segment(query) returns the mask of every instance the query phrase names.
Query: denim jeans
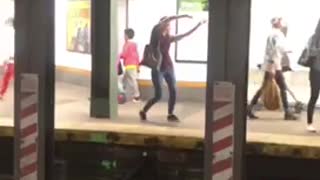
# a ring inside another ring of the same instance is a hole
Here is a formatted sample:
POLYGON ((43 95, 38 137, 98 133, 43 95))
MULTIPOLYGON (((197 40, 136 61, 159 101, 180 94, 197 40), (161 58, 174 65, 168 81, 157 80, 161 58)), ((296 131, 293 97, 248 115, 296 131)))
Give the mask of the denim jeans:
POLYGON ((166 81, 169 93, 168 109, 168 113, 169 115, 173 114, 174 109, 176 102, 176 81, 175 74, 173 68, 171 68, 164 71, 160 71, 155 69, 153 69, 151 73, 153 85, 154 87, 154 97, 148 101, 143 110, 146 112, 155 104, 162 99, 162 82, 164 78, 166 81))
POLYGON ((308 124, 312 124, 313 122, 313 118, 315 106, 317 101, 319 97, 320 89, 320 71, 316 70, 312 68, 310 70, 309 77, 311 90, 310 99, 308 105, 307 112, 307 116, 308 124))

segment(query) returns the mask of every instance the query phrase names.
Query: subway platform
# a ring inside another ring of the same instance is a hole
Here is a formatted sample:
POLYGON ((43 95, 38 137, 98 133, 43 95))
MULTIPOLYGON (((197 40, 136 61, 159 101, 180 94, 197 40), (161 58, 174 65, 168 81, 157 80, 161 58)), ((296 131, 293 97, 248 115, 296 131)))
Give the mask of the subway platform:
MULTIPOLYGON (((203 144, 204 128, 204 104, 199 102, 178 102, 175 113, 181 117, 181 123, 170 123, 166 121, 166 114, 167 106, 165 102, 160 103, 153 108, 149 114, 150 121, 142 123, 139 119, 138 114, 139 109, 143 106, 144 102, 136 104, 129 102, 123 105, 119 105, 119 118, 114 120, 102 119, 94 119, 89 117, 89 89, 85 87, 66 83, 58 82, 56 85, 56 107, 55 111, 56 129, 56 141, 62 141, 69 140, 83 142, 112 142, 116 144, 125 145, 145 146, 151 143, 155 143, 160 146, 171 148, 196 149, 201 149, 203 144)), ((319 134, 310 134, 305 131, 306 123, 306 117, 305 112, 301 114, 300 120, 296 121, 286 121, 282 120, 283 116, 282 112, 270 112, 262 110, 258 112, 260 119, 254 121, 248 120, 247 131, 247 153, 275 156, 311 159, 320 158, 320 141, 319 134)), ((0 101, 0 136, 13 136, 13 93, 12 86, 4 100, 0 101)), ((320 116, 316 112, 315 123, 320 130, 320 123, 316 123, 320 116)))

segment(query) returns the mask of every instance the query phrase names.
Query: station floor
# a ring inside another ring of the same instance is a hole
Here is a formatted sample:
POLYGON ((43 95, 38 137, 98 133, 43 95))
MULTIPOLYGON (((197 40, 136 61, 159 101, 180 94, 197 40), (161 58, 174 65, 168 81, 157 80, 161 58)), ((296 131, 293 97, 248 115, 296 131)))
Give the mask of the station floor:
MULTIPOLYGON (((167 104, 164 102, 158 104, 150 111, 149 116, 150 121, 146 123, 141 123, 138 116, 139 109, 143 106, 144 102, 136 104, 130 102, 124 105, 119 105, 119 118, 115 120, 101 119, 93 119, 89 117, 89 89, 84 87, 58 82, 56 85, 56 108, 55 117, 57 129, 62 129, 67 131, 106 132, 110 131, 120 133, 139 134, 157 136, 171 136, 183 138, 190 138, 203 139, 204 129, 204 104, 193 102, 179 102, 176 107, 176 114, 180 116, 181 122, 177 124, 175 123, 169 123, 165 120, 166 116, 167 104)), ((283 121, 283 112, 269 112, 264 110, 257 112, 261 119, 247 122, 247 140, 248 144, 263 146, 263 148, 259 147, 259 151, 266 153, 280 155, 288 156, 292 153, 296 153, 297 148, 301 152, 300 155, 309 158, 313 158, 320 157, 320 139, 318 134, 310 134, 305 131, 305 121, 306 117, 305 112, 301 114, 300 120, 296 121, 283 121)), ((0 127, 13 128, 13 96, 11 87, 6 97, 0 103, 0 127)), ((316 122, 320 118, 319 113, 316 113, 315 121, 316 127, 320 129, 320 122, 316 122)), ((2 131, 6 129, 0 128, 0 137, 2 131)))

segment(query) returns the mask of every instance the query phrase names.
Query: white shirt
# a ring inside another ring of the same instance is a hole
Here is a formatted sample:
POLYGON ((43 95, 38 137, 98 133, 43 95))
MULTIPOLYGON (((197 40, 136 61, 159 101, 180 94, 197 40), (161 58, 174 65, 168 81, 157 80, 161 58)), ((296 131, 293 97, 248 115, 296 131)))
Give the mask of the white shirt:
POLYGON ((281 29, 276 29, 274 28, 272 32, 267 39, 265 54, 263 68, 266 71, 270 72, 274 72, 282 69, 281 63, 283 57, 286 52, 285 36, 284 35, 280 30, 281 29))

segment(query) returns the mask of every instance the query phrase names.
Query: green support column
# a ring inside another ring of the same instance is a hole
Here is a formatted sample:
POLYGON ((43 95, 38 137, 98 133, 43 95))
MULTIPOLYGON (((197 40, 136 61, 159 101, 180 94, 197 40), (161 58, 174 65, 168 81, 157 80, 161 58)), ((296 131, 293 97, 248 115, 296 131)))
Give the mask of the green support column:
POLYGON ((91 20, 92 23, 91 28, 92 56, 91 88, 91 95, 90 116, 96 118, 108 118, 113 119, 117 117, 117 108, 118 104, 117 99, 118 87, 117 78, 115 64, 117 57, 118 50, 117 39, 117 0, 93 0, 91 6, 92 13, 91 20))

